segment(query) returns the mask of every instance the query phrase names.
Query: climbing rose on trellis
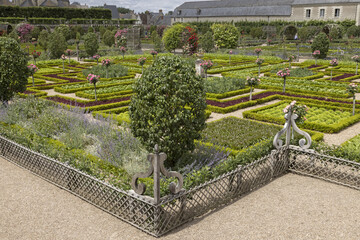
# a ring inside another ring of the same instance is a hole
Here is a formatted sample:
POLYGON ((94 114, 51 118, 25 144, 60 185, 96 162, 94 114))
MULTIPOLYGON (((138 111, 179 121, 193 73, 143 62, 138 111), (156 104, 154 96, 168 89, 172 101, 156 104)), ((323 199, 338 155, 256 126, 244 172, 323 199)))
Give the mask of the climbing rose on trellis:
POLYGON ((189 27, 186 27, 183 33, 183 46, 184 54, 187 54, 192 55, 195 53, 196 53, 198 46, 198 39, 197 34, 194 29, 188 26, 189 27))
POLYGON ((127 45, 127 39, 126 35, 128 31, 126 30, 128 29, 124 29, 122 30, 118 30, 115 35, 114 38, 115 36, 115 46, 118 47, 126 47, 127 45))

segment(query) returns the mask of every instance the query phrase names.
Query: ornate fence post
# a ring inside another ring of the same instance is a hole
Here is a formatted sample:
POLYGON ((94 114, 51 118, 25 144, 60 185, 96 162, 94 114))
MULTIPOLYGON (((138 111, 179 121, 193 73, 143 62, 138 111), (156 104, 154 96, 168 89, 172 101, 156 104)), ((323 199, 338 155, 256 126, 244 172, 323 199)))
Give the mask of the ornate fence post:
POLYGON ((175 194, 182 190, 183 182, 183 177, 180 173, 173 171, 167 171, 164 166, 164 162, 168 156, 164 153, 159 153, 159 149, 158 145, 155 145, 155 154, 148 154, 147 158, 151 165, 147 173, 138 173, 133 176, 131 185, 134 191, 139 195, 143 195, 146 189, 146 185, 143 183, 138 183, 138 178, 147 178, 153 174, 154 180, 154 188, 153 186, 154 196, 153 201, 156 205, 160 203, 160 173, 169 178, 174 177, 178 179, 178 183, 170 182, 169 189, 172 194, 175 194))

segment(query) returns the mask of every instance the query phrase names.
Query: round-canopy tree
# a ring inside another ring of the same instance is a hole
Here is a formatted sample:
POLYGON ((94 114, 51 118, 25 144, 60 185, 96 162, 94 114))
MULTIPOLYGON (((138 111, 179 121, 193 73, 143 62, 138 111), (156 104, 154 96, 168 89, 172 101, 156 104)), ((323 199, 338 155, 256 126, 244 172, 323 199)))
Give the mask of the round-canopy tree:
POLYGON ((98 39, 96 34, 92 32, 88 32, 84 37, 84 44, 86 53, 90 56, 93 56, 98 50, 99 46, 98 39))
POLYGON ((1 102, 5 103, 11 99, 16 92, 22 92, 26 90, 27 79, 29 75, 29 72, 27 66, 27 60, 18 43, 14 39, 10 38, 0 37, 0 98, 1 102))
POLYGON ((330 42, 327 36, 324 32, 320 32, 315 38, 311 46, 313 52, 317 50, 321 51, 320 52, 320 54, 319 58, 323 59, 324 58, 326 57, 329 49, 329 46, 330 42))
POLYGON ((67 46, 65 38, 60 32, 56 31, 55 31, 50 35, 48 43, 48 48, 50 51, 50 57, 54 59, 55 58, 60 58, 60 57, 64 52, 66 50, 67 46))
POLYGON ((206 106, 204 84, 202 78, 196 75, 193 62, 182 59, 177 56, 163 56, 156 59, 152 66, 145 71, 141 78, 136 81, 134 88, 135 93, 131 99, 131 103, 129 108, 131 120, 131 129, 134 135, 139 138, 149 151, 153 151, 155 144, 158 144, 161 151, 165 152, 168 156, 167 165, 173 166, 179 157, 195 148, 194 139, 200 139, 200 131, 205 128, 205 110, 206 106))
POLYGON ((213 24, 211 28, 212 29, 215 43, 219 48, 233 49, 237 47, 239 38, 239 32, 237 28, 231 24, 213 24))
POLYGON ((171 27, 165 30, 162 40, 163 40, 165 49, 170 52, 174 51, 177 48, 181 48, 182 40, 181 42, 182 33, 184 32, 185 28, 185 26, 181 24, 176 24, 171 27))

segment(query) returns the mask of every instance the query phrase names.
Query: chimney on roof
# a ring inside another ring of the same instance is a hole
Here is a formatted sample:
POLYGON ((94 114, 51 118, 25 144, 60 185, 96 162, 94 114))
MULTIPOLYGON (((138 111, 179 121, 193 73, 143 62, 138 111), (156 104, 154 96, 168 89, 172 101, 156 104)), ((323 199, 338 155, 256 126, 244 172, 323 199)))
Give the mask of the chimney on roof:
POLYGON ((159 9, 159 13, 163 14, 161 13, 163 13, 162 9, 159 9))

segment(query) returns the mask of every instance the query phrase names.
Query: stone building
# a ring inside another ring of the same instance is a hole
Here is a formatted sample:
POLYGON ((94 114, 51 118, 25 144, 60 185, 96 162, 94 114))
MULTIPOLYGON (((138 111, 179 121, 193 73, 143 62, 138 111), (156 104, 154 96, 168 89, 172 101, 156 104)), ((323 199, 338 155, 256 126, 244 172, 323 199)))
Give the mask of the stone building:
POLYGON ((178 22, 211 21, 245 21, 243 20, 253 21, 266 20, 264 21, 281 20, 293 21, 316 20, 344 20, 348 19, 356 21, 356 25, 360 24, 360 0, 250 0, 219 0, 217 1, 208 1, 186 2, 176 8, 173 13, 171 23, 178 22))
POLYGON ((86 5, 80 5, 79 3, 75 3, 71 4, 69 0, 12 0, 14 1, 6 0, 0 0, 0 6, 11 6, 30 7, 38 6, 43 7, 61 7, 80 8, 88 8, 88 6, 86 5))

